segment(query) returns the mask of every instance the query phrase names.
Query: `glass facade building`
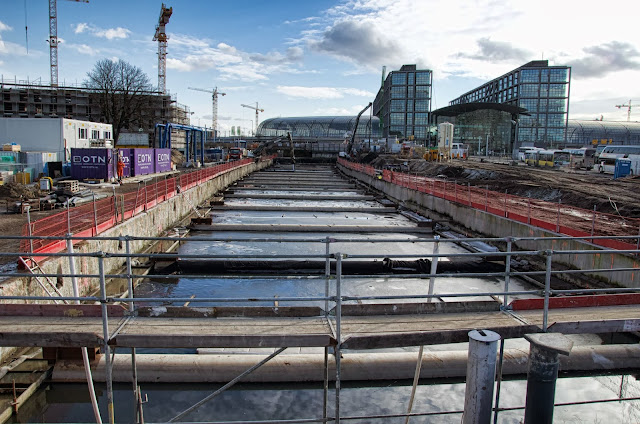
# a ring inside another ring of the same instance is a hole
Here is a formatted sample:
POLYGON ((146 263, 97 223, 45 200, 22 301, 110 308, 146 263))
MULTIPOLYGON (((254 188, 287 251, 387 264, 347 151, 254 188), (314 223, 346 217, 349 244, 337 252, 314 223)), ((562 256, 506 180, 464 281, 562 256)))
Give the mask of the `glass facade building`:
POLYGON ((416 141, 424 143, 428 140, 431 107, 432 87, 432 70, 417 70, 415 65, 403 65, 400 70, 390 72, 386 77, 373 103, 373 114, 380 118, 382 137, 396 136, 402 139, 408 139, 412 136, 416 141))
MULTIPOLYGON (((355 124, 356 116, 314 116, 310 117, 294 117, 272 118, 264 120, 259 125, 255 135, 265 137, 277 137, 284 136, 290 132, 293 138, 309 138, 342 140, 352 133, 355 124)), ((356 135, 359 139, 372 138, 381 138, 379 118, 362 115, 360 119, 356 135)))
POLYGON ((530 62, 479 87, 466 93, 450 102, 450 105, 454 105, 475 102, 486 102, 507 104, 524 108, 528 111, 529 115, 521 117, 517 122, 515 147, 533 145, 544 147, 556 147, 567 143, 567 132, 571 71, 571 67, 561 66, 549 66, 546 60, 530 62))
POLYGON ((598 144, 640 145, 640 122, 597 121, 573 120, 569 120, 567 132, 567 145, 576 146, 584 146, 598 144))

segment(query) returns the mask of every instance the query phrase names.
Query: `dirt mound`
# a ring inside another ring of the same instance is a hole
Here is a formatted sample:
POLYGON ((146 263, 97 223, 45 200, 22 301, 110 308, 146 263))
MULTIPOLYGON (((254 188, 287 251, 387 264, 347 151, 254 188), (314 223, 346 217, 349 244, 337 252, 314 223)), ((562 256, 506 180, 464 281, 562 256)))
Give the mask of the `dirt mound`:
POLYGON ((35 198, 39 197, 40 193, 39 187, 32 185, 26 185, 13 182, 6 184, 0 186, 0 197, 8 198, 12 199, 29 198, 35 198))
POLYGON ((181 152, 176 149, 171 149, 171 159, 172 163, 179 167, 183 165, 185 161, 185 157, 184 156, 181 152))

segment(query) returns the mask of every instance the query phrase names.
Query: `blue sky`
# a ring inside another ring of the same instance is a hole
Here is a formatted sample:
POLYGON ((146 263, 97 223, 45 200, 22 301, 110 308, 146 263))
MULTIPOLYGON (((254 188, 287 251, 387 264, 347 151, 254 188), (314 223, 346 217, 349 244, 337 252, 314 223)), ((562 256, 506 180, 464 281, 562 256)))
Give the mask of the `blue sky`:
MULTIPOLYGON (((639 106, 632 114, 632 120, 640 120, 640 40, 634 16, 635 1, 554 1, 518 2, 503 0, 395 0, 291 1, 285 0, 189 1, 167 2, 174 10, 167 28, 169 39, 167 65, 167 89, 192 110, 194 124, 211 125, 211 96, 186 87, 217 88, 228 95, 219 100, 219 125, 222 131, 238 125, 250 130, 255 113, 239 104, 256 104, 265 110, 260 119, 282 116, 334 115, 355 114, 374 98, 380 83, 382 65, 391 71, 406 63, 434 70, 434 108, 446 106, 451 99, 530 60, 545 58, 553 64, 573 66, 570 118, 585 119, 626 120, 626 111, 614 108, 632 98, 639 106)), ((141 0, 90 0, 89 4, 58 0, 59 72, 60 82, 81 83, 97 60, 105 58, 122 59, 142 68, 157 85, 157 43, 152 41, 162 2, 141 0)), ((0 73, 6 79, 49 79, 48 24, 48 2, 44 0, 11 0, 4 0, 0 22, 0 73), (25 5, 28 29, 28 54, 25 39, 25 5)))

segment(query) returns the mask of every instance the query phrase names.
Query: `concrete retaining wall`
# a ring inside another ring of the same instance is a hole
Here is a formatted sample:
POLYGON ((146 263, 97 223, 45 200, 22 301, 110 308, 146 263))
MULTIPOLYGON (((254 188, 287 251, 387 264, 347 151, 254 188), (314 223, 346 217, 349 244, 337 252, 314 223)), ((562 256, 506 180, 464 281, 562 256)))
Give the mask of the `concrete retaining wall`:
MULTIPOLYGON (((338 165, 339 169, 346 175, 361 181, 384 193, 389 197, 399 202, 408 208, 427 216, 433 216, 433 211, 450 219, 474 232, 484 234, 490 237, 556 237, 561 235, 543 229, 522 223, 417 191, 374 178, 366 174, 338 165)), ((634 288, 640 287, 640 261, 632 255, 609 253, 597 253, 595 254, 554 254, 553 258, 554 262, 560 262, 579 269, 604 269, 639 268, 638 272, 621 271, 617 272, 596 273, 592 275, 619 286, 634 288)), ((516 241, 515 244, 518 248, 526 250, 601 250, 599 247, 585 241, 568 238, 564 240, 545 241, 516 241)))
MULTIPOLYGON (((269 160, 247 165, 227 172, 165 201, 146 211, 100 234, 103 237, 135 236, 140 237, 158 237, 193 212, 192 204, 197 205, 204 202, 236 181, 257 170, 265 168, 271 164, 269 160)), ((0 294, 7 296, 41 296, 46 295, 33 277, 25 277, 9 279, 0 285, 0 294)), ((125 242, 113 241, 97 241, 89 240, 75 246, 75 253, 105 252, 118 253, 125 253, 125 242)), ((70 274, 68 257, 60 257, 42 261, 40 265, 45 274, 70 274)), ((76 258, 76 273, 81 274, 98 274, 98 259, 91 257, 76 258)), ((80 278, 78 283, 81 296, 89 295, 99 289, 98 279, 80 278)), ((104 258, 104 268, 106 273, 113 273, 125 263, 124 258, 104 258)), ((55 282, 63 296, 73 296, 71 279, 58 277, 55 282)), ((141 252, 148 243, 141 241, 131 241, 131 252, 141 252)), ((122 292, 126 284, 125 280, 110 286, 110 292, 122 292)), ((11 353, 14 348, 0 348, 0 359, 11 353)), ((10 303, 20 303, 18 300, 10 303)))

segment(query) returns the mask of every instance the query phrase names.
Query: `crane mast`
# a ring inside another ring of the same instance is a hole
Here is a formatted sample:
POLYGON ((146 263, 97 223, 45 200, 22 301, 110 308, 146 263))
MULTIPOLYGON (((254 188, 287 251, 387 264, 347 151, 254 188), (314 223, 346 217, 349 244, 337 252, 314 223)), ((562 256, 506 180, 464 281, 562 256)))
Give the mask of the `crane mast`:
MULTIPOLYGON (((58 48, 57 25, 57 0, 49 0, 49 40, 48 40, 50 47, 50 84, 53 88, 58 86, 58 48)), ((90 0, 69 0, 72 1, 88 3, 90 0)))
POLYGON ((158 41, 158 89, 162 94, 166 93, 166 66, 167 44, 168 37, 165 30, 166 24, 167 25, 172 14, 172 7, 166 8, 164 2, 161 6, 161 11, 153 40, 154 41, 158 41))
POLYGON ((255 107, 250 105, 241 104, 241 106, 255 110, 255 130, 254 135, 257 134, 257 130, 259 121, 259 112, 264 112, 264 109, 260 109, 258 105, 258 102, 256 102, 256 106, 255 107))
POLYGON ((628 104, 617 105, 614 107, 617 107, 619 109, 623 108, 627 108, 627 120, 629 123, 630 119, 631 111, 634 106, 632 104, 632 99, 630 99, 628 103, 628 104))
POLYGON ((212 90, 205 89, 199 88, 189 87, 187 88, 191 90, 204 92, 212 94, 212 129, 214 133, 214 138, 216 135, 218 120, 218 96, 224 96, 227 94, 218 91, 217 86, 212 90))

